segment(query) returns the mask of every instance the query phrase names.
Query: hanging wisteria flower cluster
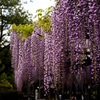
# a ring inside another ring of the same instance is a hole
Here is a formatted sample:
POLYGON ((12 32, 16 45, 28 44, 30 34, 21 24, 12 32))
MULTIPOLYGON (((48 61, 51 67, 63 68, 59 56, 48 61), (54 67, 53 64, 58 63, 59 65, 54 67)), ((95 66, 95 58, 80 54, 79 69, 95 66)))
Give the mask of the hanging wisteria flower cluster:
MULTIPOLYGON (((75 83, 73 78, 79 79, 79 82, 83 84, 87 82, 88 83, 92 83, 88 85, 100 85, 100 32, 100 5, 99 0, 59 0, 56 4, 52 11, 51 18, 51 31, 49 32, 45 32, 41 29, 43 28, 36 27, 31 36, 29 36, 23 40, 21 38, 16 31, 12 31, 11 37, 11 41, 10 45, 12 53, 12 67, 15 68, 15 82, 19 91, 22 87, 23 83, 27 80, 31 81, 32 80, 36 81, 37 80, 44 80, 44 89, 46 94, 48 94, 50 86, 51 85, 53 85, 56 90, 57 87, 63 89, 64 85, 68 85, 68 88, 73 85, 70 84, 75 83)), ((75 85, 77 86, 77 82, 75 85)))
POLYGON ((68 86, 69 82, 73 82, 73 76, 78 77, 79 77, 80 82, 82 82, 82 83, 87 81, 93 83, 92 85, 95 84, 100 84, 100 77, 99 79, 100 71, 100 18, 100 4, 98 0, 59 0, 56 5, 52 12, 52 19, 51 23, 52 27, 51 32, 52 30, 53 49, 53 57, 54 61, 53 62, 53 66, 55 69, 54 71, 56 83, 57 83, 58 76, 61 76, 59 72, 59 66, 61 69, 60 71, 63 75, 62 77, 66 78, 66 83, 68 86), (65 64, 69 59, 70 65, 66 64, 68 65, 65 64), (68 79, 68 78, 71 72, 71 80, 68 79), (62 69, 63 71, 62 73, 61 71, 62 69), (67 68, 67 72, 66 70, 67 68))
POLYGON ((29 82, 33 81, 37 81, 38 79, 43 80, 44 70, 43 68, 44 64, 43 58, 44 56, 44 38, 41 39, 39 35, 37 35, 38 32, 41 36, 42 38, 43 33, 42 33, 40 28, 35 32, 33 32, 32 36, 29 36, 23 40, 22 41, 22 36, 19 37, 19 33, 15 32, 17 31, 12 31, 11 35, 10 48, 12 52, 12 66, 15 70, 15 82, 18 90, 20 91, 22 89, 23 83, 27 81, 28 80, 29 82))

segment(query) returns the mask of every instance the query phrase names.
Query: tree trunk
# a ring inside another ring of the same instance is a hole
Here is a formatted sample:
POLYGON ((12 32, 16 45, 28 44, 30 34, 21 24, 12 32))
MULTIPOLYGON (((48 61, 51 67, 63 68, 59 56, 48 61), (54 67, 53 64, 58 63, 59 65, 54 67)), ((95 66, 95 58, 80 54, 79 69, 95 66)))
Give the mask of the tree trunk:
POLYGON ((2 12, 2 7, 1 9, 1 29, 0 40, 0 46, 1 48, 1 44, 3 35, 3 23, 2 12))
POLYGON ((28 100, 30 100, 30 87, 29 80, 27 80, 27 88, 28 100))

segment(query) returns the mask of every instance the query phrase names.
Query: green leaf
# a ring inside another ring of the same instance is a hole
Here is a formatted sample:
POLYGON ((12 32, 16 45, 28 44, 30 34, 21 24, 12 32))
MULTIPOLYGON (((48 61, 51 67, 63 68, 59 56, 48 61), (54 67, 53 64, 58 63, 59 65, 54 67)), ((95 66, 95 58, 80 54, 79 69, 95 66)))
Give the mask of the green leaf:
POLYGON ((44 10, 43 9, 39 9, 35 11, 37 12, 36 13, 40 12, 44 12, 44 10))
POLYGON ((0 72, 5 69, 5 65, 3 64, 0 68, 0 72))

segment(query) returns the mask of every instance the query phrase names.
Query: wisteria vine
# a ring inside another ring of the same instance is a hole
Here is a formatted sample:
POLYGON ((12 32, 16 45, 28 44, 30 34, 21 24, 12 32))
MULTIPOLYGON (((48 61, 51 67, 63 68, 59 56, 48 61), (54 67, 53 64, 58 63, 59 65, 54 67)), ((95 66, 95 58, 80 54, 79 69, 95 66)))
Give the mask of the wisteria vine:
MULTIPOLYGON (((61 89, 62 87, 62 91, 65 84, 69 87, 70 87, 74 80, 74 77, 78 77, 80 82, 83 84, 87 82, 92 83, 88 85, 100 85, 100 32, 100 5, 99 0, 59 0, 53 8, 51 16, 51 31, 49 32, 44 32, 42 28, 36 26, 35 31, 33 31, 32 35, 22 40, 20 35, 20 39, 19 37, 19 33, 13 30, 11 36, 10 49, 12 53, 12 66, 15 70, 15 82, 17 86, 18 90, 21 90, 23 83, 28 80, 31 82, 32 80, 36 81, 39 80, 43 80, 44 82, 44 90, 47 95, 51 84, 52 85, 56 88, 61 89)), ((77 82, 75 85, 77 86, 77 82)))

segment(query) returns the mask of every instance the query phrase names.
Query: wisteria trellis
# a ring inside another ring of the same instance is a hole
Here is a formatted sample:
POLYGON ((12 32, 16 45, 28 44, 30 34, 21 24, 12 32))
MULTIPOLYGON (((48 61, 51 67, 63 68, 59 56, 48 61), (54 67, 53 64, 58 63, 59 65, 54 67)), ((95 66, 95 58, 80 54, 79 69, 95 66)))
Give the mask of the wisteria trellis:
MULTIPOLYGON (((17 86, 18 90, 21 90, 23 83, 27 80, 31 81, 42 80, 44 81, 44 89, 46 94, 48 94, 50 84, 54 84, 53 85, 55 89, 57 85, 58 84, 60 88, 63 88, 65 84, 69 87, 70 87, 74 79, 72 77, 76 75, 82 83, 87 82, 91 83, 88 85, 100 85, 100 32, 100 4, 99 0, 60 0, 55 4, 57 5, 53 8, 51 18, 52 18, 51 23, 51 31, 47 33, 48 32, 44 32, 41 28, 37 27, 36 26, 36 31, 33 32, 32 35, 27 38, 23 40, 21 38, 18 38, 18 34, 16 31, 12 31, 11 38, 10 46, 12 54, 12 66, 15 70, 15 82, 17 86), (88 59, 91 60, 91 64, 88 65, 85 61, 88 59), (85 53, 89 52, 90 54, 88 55, 85 53), (41 36, 45 35, 45 37, 41 36)), ((77 86, 77 82, 75 85, 77 86)))

